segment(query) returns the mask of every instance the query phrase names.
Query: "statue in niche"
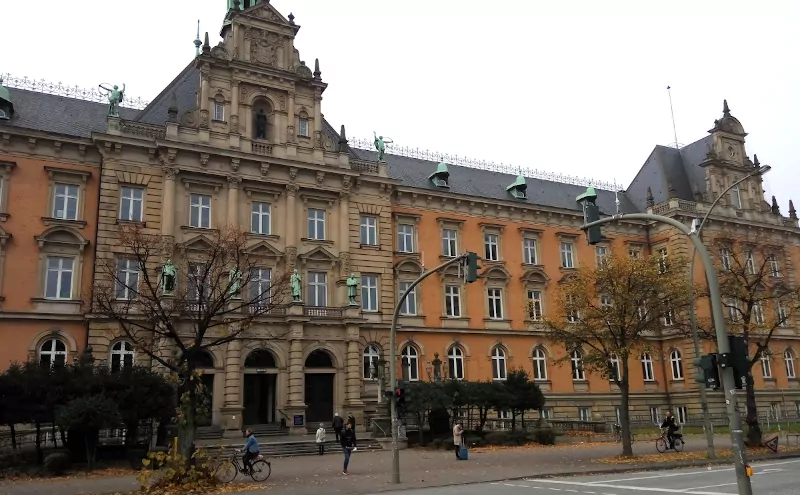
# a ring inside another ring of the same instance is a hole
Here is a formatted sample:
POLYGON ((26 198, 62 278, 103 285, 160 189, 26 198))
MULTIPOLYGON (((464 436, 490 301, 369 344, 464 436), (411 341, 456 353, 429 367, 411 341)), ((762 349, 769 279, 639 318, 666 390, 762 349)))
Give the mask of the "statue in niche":
POLYGON ((260 139, 267 140, 267 115, 265 114, 263 109, 259 109, 258 113, 256 114, 255 119, 256 123, 255 128, 256 133, 255 138, 260 139))
POLYGON ((356 299, 358 288, 358 282, 354 274, 352 272, 346 282, 349 301, 349 306, 358 306, 356 299))
POLYGON ((242 276, 240 271, 236 268, 232 268, 229 273, 229 282, 230 294, 235 298, 240 298, 240 292, 241 280, 242 276))
POLYGON ((301 284, 302 280, 297 270, 298 269, 294 269, 292 274, 290 278, 291 290, 292 300, 296 302, 301 302, 301 284))
POLYGON ((177 273, 177 269, 170 259, 168 259, 163 266, 161 274, 162 289, 165 294, 171 294, 175 289, 175 285, 177 273))

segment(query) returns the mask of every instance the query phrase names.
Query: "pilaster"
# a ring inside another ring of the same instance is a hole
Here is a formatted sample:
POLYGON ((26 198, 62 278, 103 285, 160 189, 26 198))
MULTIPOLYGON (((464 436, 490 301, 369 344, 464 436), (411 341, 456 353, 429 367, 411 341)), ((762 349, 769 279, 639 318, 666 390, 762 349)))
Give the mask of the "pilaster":
POLYGON ((363 406, 363 402, 361 398, 361 355, 359 351, 359 327, 356 325, 348 325, 347 330, 347 347, 346 370, 347 375, 346 380, 346 397, 347 405, 353 407, 359 407, 363 406))
POLYGON ((174 167, 163 167, 164 176, 163 195, 161 215, 162 215, 161 223, 162 229, 162 235, 169 236, 174 236, 175 212, 175 185, 176 177, 178 173, 178 169, 174 167))
POLYGON ((243 408, 240 395, 240 386, 242 378, 241 367, 241 343, 238 339, 228 343, 226 351, 225 369, 224 406, 222 409, 222 426, 225 430, 224 435, 227 437, 240 436, 240 431, 242 427, 242 416, 243 408))
POLYGON ((228 176, 227 217, 227 221, 228 225, 234 228, 239 228, 239 216, 238 193, 239 185, 242 179, 241 177, 237 176, 228 176))

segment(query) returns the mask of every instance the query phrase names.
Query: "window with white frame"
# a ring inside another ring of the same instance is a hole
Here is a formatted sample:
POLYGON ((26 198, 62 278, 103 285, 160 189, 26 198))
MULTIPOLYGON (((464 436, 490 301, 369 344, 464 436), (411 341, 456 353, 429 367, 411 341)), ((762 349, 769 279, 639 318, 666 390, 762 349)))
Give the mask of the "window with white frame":
POLYGON ((596 255, 596 263, 598 267, 605 261, 606 261, 610 253, 609 246, 606 246, 599 245, 595 247, 596 255))
POLYGON ((659 408, 656 406, 652 406, 648 409, 650 410, 651 421, 660 425, 661 423, 661 418, 659 412, 659 408))
POLYGON ((613 301, 611 297, 612 296, 605 295, 601 295, 600 298, 600 307, 605 310, 608 310, 613 307, 613 301))
POLYGON ((378 245, 377 231, 378 219, 373 216, 362 215, 360 219, 360 241, 362 245, 374 246, 378 245))
POLYGON ((536 239, 530 238, 523 238, 523 261, 525 264, 536 265, 538 264, 537 243, 536 239))
MULTIPOLYGON (((406 298, 401 306, 400 315, 409 316, 413 316, 417 314, 417 302, 416 287, 410 290, 406 298)), ((401 295, 407 291, 413 283, 411 282, 399 282, 399 295, 401 295)))
POLYGON ((734 323, 738 322, 740 319, 740 314, 739 305, 738 301, 734 298, 728 298, 726 304, 728 310, 729 316, 730 321, 734 323))
POLYGON ((527 289, 528 309, 528 316, 531 321, 541 321, 543 317, 542 290, 527 289))
POLYGON ((659 272, 662 274, 666 273, 668 266, 668 253, 666 248, 658 248, 659 264, 659 272))
POLYGON ((739 185, 736 185, 731 189, 730 194, 731 201, 733 208, 737 209, 741 209, 742 205, 741 196, 739 185))
POLYGON ((730 252, 728 248, 724 247, 720 249, 720 258, 721 264, 723 269, 727 270, 731 270, 730 252))
POLYGON ((117 258, 116 265, 115 295, 117 299, 125 300, 129 300, 134 298, 138 292, 139 284, 139 266, 137 260, 128 258, 117 258))
POLYGON ((672 380, 683 380, 682 353, 677 349, 673 349, 670 353, 670 360, 672 376, 672 380))
POLYGON ((616 408, 615 406, 615 417, 616 423, 617 425, 621 425, 622 421, 621 420, 621 408, 617 406, 616 408))
POLYGON ((448 355, 448 361, 449 379, 463 380, 465 376, 464 371, 464 355, 462 350, 459 346, 455 345, 450 348, 448 355))
POLYGON ((61 339, 52 338, 43 342, 39 349, 39 364, 46 367, 65 366, 67 359, 67 349, 65 344, 61 339))
POLYGON ((379 307, 378 296, 378 277, 375 275, 362 275, 361 298, 361 302, 362 310, 368 312, 377 312, 379 307))
POLYGON ((747 273, 752 275, 755 274, 755 265, 752 251, 748 250, 745 254, 745 264, 747 271, 747 273))
POLYGON ((609 361, 610 370, 609 368, 610 374, 609 381, 617 381, 621 380, 621 372, 619 359, 616 354, 611 354, 609 361))
POLYGON ((769 352, 766 350, 762 350, 760 357, 760 360, 763 378, 772 378, 771 365, 769 352))
POLYGON ((575 381, 581 381, 585 380, 585 371, 583 367, 582 360, 582 353, 578 350, 573 350, 570 355, 570 359, 572 372, 572 379, 575 381))
POLYGON ((672 309, 669 309, 661 318, 663 327, 664 326, 670 326, 674 325, 674 313, 672 309))
POLYGON ((307 301, 309 306, 316 307, 327 307, 327 273, 323 272, 308 272, 308 288, 307 301))
POLYGON ((774 402, 770 404, 770 408, 769 413, 770 418, 779 421, 781 418, 781 410, 780 403, 774 402))
POLYGON ((652 358, 650 354, 645 352, 641 355, 641 359, 643 374, 643 380, 647 382, 654 381, 654 371, 653 362, 652 358))
POLYGON ((639 259, 641 256, 641 247, 637 246, 632 246, 628 248, 628 256, 633 259, 639 259))
POLYGON ((308 238, 315 240, 325 240, 325 210, 312 208, 308 208, 308 238))
POLYGON ((492 233, 485 233, 484 236, 485 259, 489 261, 499 261, 499 235, 492 233))
POLYGON ((367 345, 363 352, 363 379, 373 379, 377 378, 377 372, 378 362, 380 358, 380 353, 377 346, 373 345, 367 345))
POLYGON ((786 375, 788 379, 796 379, 795 357, 793 350, 787 348, 784 352, 784 358, 786 371, 786 375))
POLYGON ((251 206, 251 232, 257 234, 267 235, 271 234, 271 204, 264 202, 253 202, 251 206))
POLYGON ((538 347, 533 350, 532 358, 533 364, 533 376, 534 380, 547 380, 547 357, 545 351, 540 347, 538 347))
POLYGON ((549 420, 553 418, 552 408, 546 407, 542 408, 539 412, 540 418, 547 420, 549 420))
POLYGON ((70 184, 56 183, 54 186, 53 209, 53 218, 64 220, 78 220, 79 186, 70 184))
POLYGON ((567 295, 567 304, 568 308, 567 315, 567 322, 572 324, 577 323, 580 319, 580 315, 578 310, 573 307, 569 307, 573 304, 573 299, 572 295, 567 295))
POLYGON ((575 268, 574 251, 574 244, 570 242, 561 242, 560 245, 561 263, 561 267, 570 269, 575 268))
POLYGON ((405 361, 407 376, 410 381, 419 381, 418 358, 418 353, 415 347, 408 345, 403 348, 401 354, 401 358, 405 361))
POLYGON ((763 307, 761 301, 756 301, 753 305, 752 310, 755 323, 759 325, 763 325, 765 323, 765 319, 763 307))
POLYGON ((506 355, 504 350, 499 347, 494 347, 492 354, 492 358, 493 380, 506 380, 506 355))
POLYGON ((217 121, 224 122, 225 118, 225 108, 224 103, 218 102, 214 102, 214 111, 213 120, 217 121))
POLYGON ((458 245, 457 240, 457 231, 453 229, 442 229, 442 255, 446 257, 456 257, 458 245))
POLYGON ((399 224, 397 228, 398 251, 405 253, 414 253, 415 228, 414 225, 408 224, 399 224))
POLYGON ((445 288, 445 316, 450 317, 461 317, 461 309, 460 286, 454 285, 447 285, 445 288))
POLYGON ((261 267, 251 268, 250 281, 250 299, 253 304, 264 306, 269 304, 271 293, 271 269, 261 267))
POLYGON ((785 327, 789 326, 789 314, 786 306, 781 303, 779 303, 776 309, 777 325, 781 327, 785 327))
POLYGON ((207 302, 210 298, 212 291, 212 282, 208 273, 207 272, 207 265, 200 263, 190 263, 188 267, 188 278, 189 300, 200 301, 202 295, 203 301, 207 302))
POLYGON ((678 406, 677 408, 676 406, 677 418, 678 424, 686 424, 688 420, 688 417, 687 410, 686 406, 678 406))
POLYGON ((196 228, 210 228, 211 210, 211 196, 200 194, 190 194, 190 226, 196 228))
POLYGON ((768 256, 767 261, 769 272, 770 275, 774 277, 779 277, 780 275, 779 264, 776 255, 772 254, 768 256))
POLYGON ((118 341, 112 345, 110 367, 112 372, 117 372, 123 369, 133 367, 135 354, 133 346, 130 342, 122 340, 124 341, 118 341))
POLYGON ((308 137, 310 136, 309 131, 309 120, 306 118, 300 118, 299 121, 298 131, 298 135, 302 137, 308 137))
POLYGON ((578 407, 578 420, 583 422, 587 422, 591 421, 591 408, 589 407, 578 407))
POLYGON ((120 188, 120 201, 119 220, 139 222, 142 221, 143 213, 143 206, 144 190, 138 187, 124 186, 120 188))
POLYGON ((72 298, 74 270, 75 259, 70 257, 57 257, 47 257, 46 262, 45 295, 45 299, 68 300, 72 298))
POLYGON ((498 288, 488 288, 487 292, 489 315, 489 319, 503 319, 502 290, 498 288))

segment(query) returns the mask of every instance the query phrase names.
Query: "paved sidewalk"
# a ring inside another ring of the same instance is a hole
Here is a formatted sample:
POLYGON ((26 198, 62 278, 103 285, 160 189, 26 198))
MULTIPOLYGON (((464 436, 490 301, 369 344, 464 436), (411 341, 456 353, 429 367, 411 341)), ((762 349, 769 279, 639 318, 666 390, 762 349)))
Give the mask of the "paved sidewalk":
MULTIPOLYGON (((299 495, 318 495, 323 484, 325 493, 358 494, 395 490, 399 488, 425 487, 566 473, 615 470, 619 468, 612 464, 593 463, 593 459, 619 455, 620 444, 592 444, 549 447, 537 446, 527 449, 472 451, 468 461, 455 461, 453 452, 414 450, 401 451, 401 485, 390 485, 391 452, 353 453, 348 477, 341 474, 343 456, 339 454, 298 458, 284 458, 272 459, 272 476, 260 490, 244 493, 263 494, 265 489, 284 494, 299 495)), ((138 485, 134 476, 127 477, 0 483, 0 495, 75 495, 85 493, 123 492, 137 489, 138 485)), ((656 454, 654 442, 642 441, 634 444, 634 454, 656 454)), ((686 451, 705 450, 705 443, 702 437, 687 437, 686 451)), ((730 448, 730 441, 721 436, 715 439, 717 448, 730 448)), ((667 463, 670 457, 669 452, 663 456, 667 463)), ((626 465, 625 470, 638 466, 626 465)))

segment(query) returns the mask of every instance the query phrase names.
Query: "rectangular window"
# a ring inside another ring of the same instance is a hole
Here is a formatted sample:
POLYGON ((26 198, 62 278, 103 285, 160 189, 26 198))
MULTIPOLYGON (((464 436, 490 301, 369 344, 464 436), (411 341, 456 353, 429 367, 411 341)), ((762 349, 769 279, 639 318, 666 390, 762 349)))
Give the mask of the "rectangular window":
POLYGON ((755 323, 759 325, 763 325, 765 323, 765 319, 764 315, 763 306, 760 301, 756 301, 753 305, 752 309, 755 323))
MULTIPOLYGON (((576 323, 580 320, 580 315, 578 310, 574 308, 570 308, 567 312, 567 323, 576 323)), ((572 297, 568 295, 567 306, 572 305, 572 297)))
POLYGON ((203 301, 206 302, 210 299, 212 288, 212 282, 208 278, 206 272, 207 268, 205 264, 195 263, 197 264, 190 264, 188 268, 188 287, 189 293, 188 295, 190 300, 200 301, 202 295, 203 301))
POLYGON ((318 307, 327 307, 327 274, 323 272, 308 272, 308 292, 307 297, 309 306, 318 307))
POLYGON ((143 205, 143 196, 144 190, 141 188, 122 186, 120 193, 120 204, 119 219, 129 221, 134 221, 138 222, 142 221, 143 205))
MULTIPOLYGON (((416 293, 416 288, 413 288, 408 294, 401 307, 400 315, 413 316, 417 314, 416 293)), ((401 295, 408 290, 412 283, 413 282, 399 282, 399 295, 401 295)))
POLYGON ((687 408, 684 406, 679 406, 676 408, 677 416, 677 420, 679 424, 686 424, 688 420, 687 408))
POLYGON ((77 220, 79 192, 79 187, 75 185, 62 184, 56 183, 54 189, 53 218, 65 220, 77 220))
POLYGON ((661 424, 661 420, 658 407, 652 406, 654 407, 650 407, 650 414, 652 422, 656 423, 661 424))
POLYGON ((662 274, 666 273, 668 268, 668 253, 666 248, 661 248, 658 250, 659 260, 659 272, 662 274))
POLYGON ((720 257, 722 268, 726 270, 730 270, 731 269, 730 258, 730 251, 726 248, 722 248, 720 252, 720 257))
POLYGON ((308 238, 316 240, 325 240, 325 210, 309 208, 308 211, 308 238))
POLYGON ((755 274, 755 266, 752 251, 747 251, 745 255, 745 262, 747 269, 747 273, 752 274, 750 275, 755 274))
POLYGON ((777 259, 775 255, 770 255, 767 260, 768 264, 769 270, 770 275, 774 277, 780 277, 779 265, 777 259))
POLYGON ((251 232, 257 234, 269 235, 271 232, 271 206, 269 203, 259 202, 253 202, 251 208, 251 232))
POLYGON ((789 326, 789 314, 785 305, 779 304, 776 311, 777 321, 778 326, 785 327, 789 326))
POLYGON ((214 113, 213 120, 217 121, 224 122, 225 118, 225 111, 224 103, 214 102, 214 113))
POLYGON ((628 256, 633 259, 637 259, 641 257, 641 249, 638 247, 630 247, 628 251, 628 256))
POLYGON ((781 419, 780 408, 780 403, 774 402, 770 404, 770 414, 771 418, 778 421, 781 419))
POLYGON ((377 218, 373 216, 361 216, 360 221, 360 241, 362 245, 367 245, 374 246, 378 245, 377 236, 377 218))
POLYGON ((363 311, 372 312, 377 312, 379 307, 378 300, 378 277, 374 275, 363 275, 361 282, 362 283, 361 290, 361 305, 363 311))
POLYGON ((489 319, 503 319, 502 298, 502 293, 501 289, 491 288, 487 290, 489 310, 489 319))
POLYGON ((539 411, 540 417, 546 420, 552 419, 552 410, 553 409, 545 407, 547 408, 543 408, 539 411))
POLYGON ((739 321, 740 317, 738 302, 736 299, 730 298, 727 301, 726 305, 728 309, 729 314, 729 318, 732 323, 735 323, 739 321))
POLYGON ((298 135, 302 137, 309 137, 309 123, 308 119, 302 118, 299 119, 298 135))
POLYGON ((672 310, 670 310, 663 316, 662 317, 662 322, 663 326, 672 326, 674 323, 674 314, 672 310))
POLYGON ((560 243, 561 261, 561 266, 564 268, 575 268, 573 249, 573 243, 565 242, 560 243))
POLYGON ((457 256, 457 231, 450 229, 443 229, 442 234, 442 255, 446 257, 453 257, 457 256))
POLYGON ((606 260, 609 255, 609 248, 606 246, 595 246, 596 254, 596 261, 598 267, 606 260))
POLYGON ((399 224, 397 228, 398 246, 398 251, 405 253, 414 253, 414 226, 409 224, 399 224))
POLYGON ((525 238, 527 239, 523 239, 523 263, 528 264, 534 265, 538 264, 537 247, 537 243, 535 239, 525 238))
POLYGON ((733 208, 737 209, 741 209, 742 205, 740 189, 738 185, 731 189, 730 194, 731 201, 733 208))
POLYGON ((600 304, 601 308, 606 309, 613 307, 613 301, 611 297, 607 295, 601 295, 600 298, 600 304))
POLYGON ((499 236, 496 234, 484 234, 485 255, 485 259, 491 261, 499 261, 499 236))
POLYGON ((542 292, 538 290, 527 290, 529 318, 533 321, 541 321, 543 315, 542 296, 542 292))
POLYGON ((137 293, 139 281, 139 270, 138 263, 135 259, 122 258, 117 259, 115 293, 117 299, 128 300, 133 299, 137 293))
POLYGON ((45 293, 45 299, 59 299, 68 300, 72 298, 72 290, 74 259, 65 257, 47 257, 45 293))
POLYGON ((449 285, 445 287, 445 313, 447 317, 452 317, 454 318, 461 317, 460 292, 460 286, 449 285))
POLYGON ((251 268, 250 283, 250 303, 261 306, 262 305, 268 305, 271 295, 271 270, 268 268, 251 268))
POLYGON ((198 194, 190 194, 190 226, 197 228, 210 228, 211 200, 211 196, 198 194))
POLYGON ((587 422, 591 421, 591 409, 588 407, 578 407, 578 420, 583 422, 587 422))

